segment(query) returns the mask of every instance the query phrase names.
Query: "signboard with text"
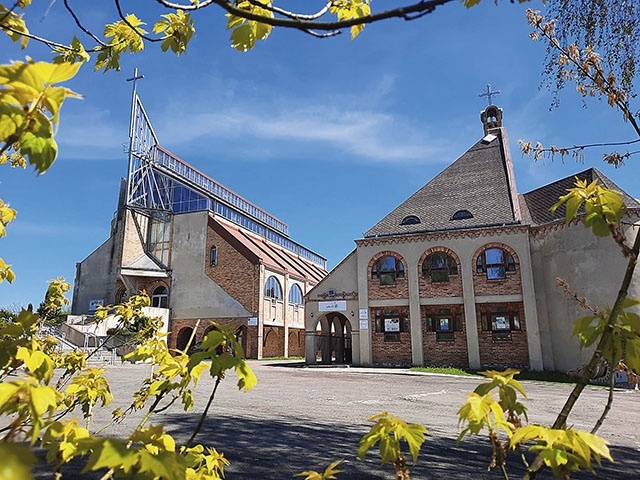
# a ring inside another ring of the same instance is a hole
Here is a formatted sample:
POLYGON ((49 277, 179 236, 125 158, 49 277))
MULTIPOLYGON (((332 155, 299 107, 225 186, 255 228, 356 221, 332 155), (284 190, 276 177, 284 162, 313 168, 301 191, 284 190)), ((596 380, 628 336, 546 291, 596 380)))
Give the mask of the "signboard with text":
POLYGON ((334 301, 320 301, 318 304, 318 312, 344 311, 348 310, 347 309, 347 302, 343 300, 336 300, 334 301))

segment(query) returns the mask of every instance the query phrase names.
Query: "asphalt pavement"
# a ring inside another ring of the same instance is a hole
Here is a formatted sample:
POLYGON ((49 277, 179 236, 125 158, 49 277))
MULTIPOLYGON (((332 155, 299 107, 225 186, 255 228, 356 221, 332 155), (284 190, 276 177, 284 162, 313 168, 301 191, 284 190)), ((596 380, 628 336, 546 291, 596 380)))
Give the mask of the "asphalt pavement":
MULTIPOLYGON (((232 464, 226 469, 228 480, 287 479, 304 470, 322 470, 332 462, 341 459, 339 480, 394 479, 394 470, 388 465, 381 468, 378 453, 371 451, 363 462, 357 458, 358 441, 373 423, 366 419, 384 410, 411 423, 422 423, 429 431, 416 465, 411 467, 413 479, 481 480, 504 478, 498 470, 488 470, 491 449, 485 437, 463 439, 460 444, 455 443, 459 432, 457 412, 467 396, 483 379, 476 377, 463 377, 412 372, 406 369, 388 369, 333 367, 306 367, 300 362, 249 361, 258 379, 258 385, 248 393, 237 390, 235 374, 229 374, 222 382, 196 442, 223 451, 232 464)), ((616 389, 612 410, 598 433, 609 442, 615 462, 604 462, 596 477, 586 471, 572 475, 574 479, 601 478, 611 480, 640 478, 640 440, 637 423, 640 391, 616 389)), ((573 385, 524 381, 530 423, 551 425, 573 385)), ((150 371, 150 366, 125 364, 109 367, 108 376, 115 399, 107 408, 94 414, 92 426, 96 429, 109 420, 111 411, 117 407, 126 408, 131 402, 131 394, 150 371)), ((213 380, 204 374, 197 388, 194 408, 186 413, 177 404, 151 421, 162 424, 181 442, 186 442, 197 424, 213 388, 213 380)), ((587 387, 574 409, 568 423, 576 428, 590 430, 604 409, 608 393, 604 387, 587 387)), ((143 412, 138 412, 122 423, 108 428, 103 434, 124 437, 141 418, 143 412)), ((510 478, 519 478, 523 471, 518 457, 512 453, 509 457, 510 478)), ((545 472, 538 479, 551 479, 551 473, 545 472)), ((82 479, 94 478, 83 473, 82 479)))

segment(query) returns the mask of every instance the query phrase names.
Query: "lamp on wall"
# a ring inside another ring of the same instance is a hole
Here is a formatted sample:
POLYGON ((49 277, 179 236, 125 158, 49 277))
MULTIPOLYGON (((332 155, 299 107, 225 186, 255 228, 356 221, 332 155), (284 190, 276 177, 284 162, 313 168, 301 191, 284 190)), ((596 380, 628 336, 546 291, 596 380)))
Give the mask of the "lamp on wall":
POLYGON ((354 317, 354 311, 352 309, 351 313, 351 316, 354 317))
POLYGON ((313 318, 314 315, 312 311, 310 314, 310 318, 313 318))

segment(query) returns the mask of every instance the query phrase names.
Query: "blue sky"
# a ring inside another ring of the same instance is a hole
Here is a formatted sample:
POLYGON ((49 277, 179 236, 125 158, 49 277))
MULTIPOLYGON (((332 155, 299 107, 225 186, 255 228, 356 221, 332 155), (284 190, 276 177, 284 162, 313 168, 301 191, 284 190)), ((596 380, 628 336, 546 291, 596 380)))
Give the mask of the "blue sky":
MULTIPOLYGON (((540 8, 540 1, 523 5, 483 0, 481 5, 468 10, 455 1, 414 22, 392 20, 370 26, 353 42, 347 34, 320 40, 295 31, 273 30, 271 37, 246 54, 230 49, 223 14, 215 6, 195 16, 197 32, 187 54, 181 57, 163 53, 153 44, 142 54, 123 57, 121 72, 95 73, 89 64, 67 86, 84 95, 83 100, 70 100, 64 105, 58 134, 59 156, 52 169, 42 176, 5 167, 0 178, 0 197, 19 211, 0 244, 0 256, 13 265, 17 281, 0 284, 0 307, 40 303, 49 280, 62 276, 73 283, 76 265, 109 237, 110 222, 116 209, 120 178, 127 175, 127 161, 123 146, 127 144, 131 86, 127 81, 136 66, 146 77, 138 83, 138 91, 162 145, 210 176, 288 223, 292 238, 326 257, 331 269, 355 247, 353 241, 482 137, 479 113, 488 103, 478 95, 490 84, 502 92, 493 102, 503 109, 515 167, 518 191, 522 193, 595 165, 631 195, 640 196, 636 180, 640 171, 633 158, 618 171, 602 163, 602 151, 588 151, 583 165, 571 159, 541 162, 521 157, 517 144, 518 138, 562 145, 634 139, 634 133, 606 103, 590 99, 585 105, 571 86, 562 93, 560 109, 550 110, 551 94, 540 88, 545 52, 544 44, 530 40, 525 17, 526 7, 540 8)), ((50 2, 35 2, 30 25, 31 32, 69 42, 73 29, 61 2, 55 2, 46 17, 43 12, 50 2)), ((23 59, 27 54, 38 61, 51 58, 46 49, 33 44, 24 52, 0 37, 0 63, 23 59)), ((87 25, 101 25, 116 19, 106 2, 77 2, 87 25)), ((159 12, 154 2, 124 2, 124 8, 144 4, 138 14, 151 25, 159 12)))

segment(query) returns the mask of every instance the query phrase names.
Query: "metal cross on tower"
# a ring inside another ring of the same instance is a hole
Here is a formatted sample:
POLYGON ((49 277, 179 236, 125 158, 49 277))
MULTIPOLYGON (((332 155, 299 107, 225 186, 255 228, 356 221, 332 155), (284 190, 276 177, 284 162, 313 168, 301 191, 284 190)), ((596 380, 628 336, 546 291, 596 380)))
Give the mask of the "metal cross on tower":
POLYGON ((487 83, 487 89, 486 93, 479 94, 480 97, 488 97, 488 105, 492 105, 492 95, 496 95, 501 93, 501 91, 499 90, 491 90, 491 85, 487 83))
POLYGON ((139 75, 136 67, 133 78, 126 79, 133 83, 130 125, 129 158, 129 168, 127 180, 127 205, 154 210, 169 211, 169 204, 165 177, 156 175, 153 170, 154 156, 159 143, 157 138, 136 91, 136 81, 145 77, 139 75))

